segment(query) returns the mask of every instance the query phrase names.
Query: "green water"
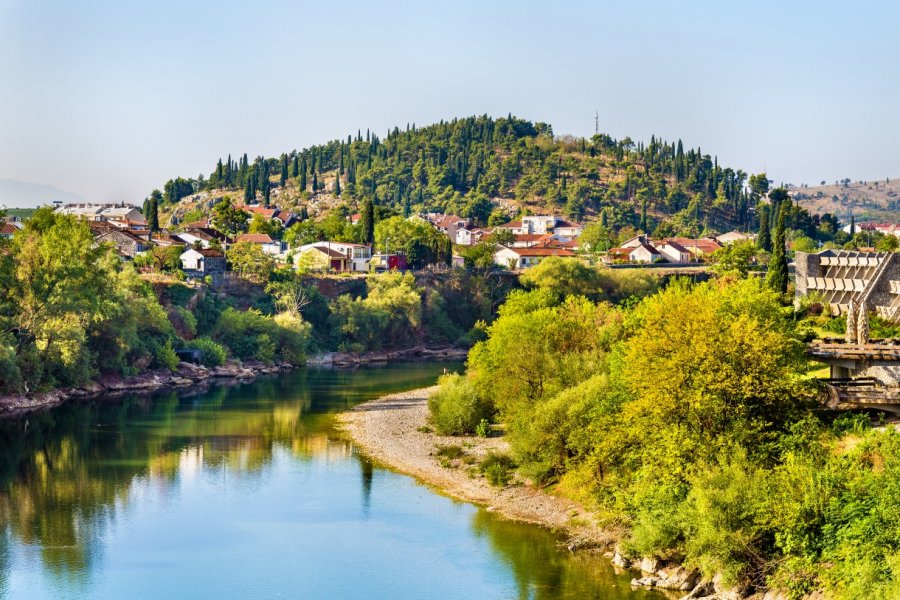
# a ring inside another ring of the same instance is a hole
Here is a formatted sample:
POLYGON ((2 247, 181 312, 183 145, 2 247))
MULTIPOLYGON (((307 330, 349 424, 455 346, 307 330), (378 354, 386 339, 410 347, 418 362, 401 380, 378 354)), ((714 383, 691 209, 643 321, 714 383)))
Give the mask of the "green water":
POLYGON ((333 414, 378 395, 431 384, 446 365, 422 363, 346 371, 311 370, 180 397, 175 394, 73 405, 0 423, 0 599, 300 598, 471 599, 588 598, 627 599, 663 597, 643 590, 631 591, 628 574, 616 575, 605 559, 560 551, 555 536, 540 528, 507 522, 484 510, 436 494, 407 477, 376 467, 358 455, 352 444, 334 429, 333 414))

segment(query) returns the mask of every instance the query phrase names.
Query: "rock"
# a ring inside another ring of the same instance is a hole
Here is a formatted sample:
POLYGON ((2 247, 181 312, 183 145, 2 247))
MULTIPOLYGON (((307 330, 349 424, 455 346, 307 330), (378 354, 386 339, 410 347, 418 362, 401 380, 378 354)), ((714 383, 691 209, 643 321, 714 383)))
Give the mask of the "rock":
POLYGON ((645 557, 640 560, 639 567, 642 572, 654 574, 662 567, 662 563, 659 559, 652 557, 645 557))
POLYGON ((689 591, 695 588, 700 574, 695 570, 685 568, 681 566, 676 567, 668 567, 658 570, 657 574, 659 578, 656 586, 660 588, 683 591, 689 591))
POLYGON ((714 587, 712 581, 701 581, 687 595, 683 596, 680 600, 691 600, 705 598, 715 593, 714 587))
POLYGON ((636 586, 653 587, 657 586, 659 579, 653 576, 646 576, 639 579, 635 578, 631 579, 631 585, 636 586))
POLYGON ((631 560, 622 555, 617 548, 611 561, 614 566, 622 568, 629 568, 632 564, 631 560))

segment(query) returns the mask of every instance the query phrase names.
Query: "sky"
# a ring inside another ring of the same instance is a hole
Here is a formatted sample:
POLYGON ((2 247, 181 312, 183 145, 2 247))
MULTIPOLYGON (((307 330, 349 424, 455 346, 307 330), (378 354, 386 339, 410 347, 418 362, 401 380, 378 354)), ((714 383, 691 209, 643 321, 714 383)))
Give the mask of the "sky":
POLYGON ((512 115, 552 124, 555 134, 593 135, 595 110, 603 132, 640 141, 656 135, 717 156, 720 164, 755 173, 765 170, 773 181, 799 184, 840 179, 867 180, 900 176, 900 35, 900 3, 885 1, 601 1, 358 1, 95 0, 0 0, 0 178, 51 185, 97 202, 140 201, 169 178, 210 173, 219 157, 277 155, 369 128, 383 135, 393 126, 420 125, 476 114, 512 115))

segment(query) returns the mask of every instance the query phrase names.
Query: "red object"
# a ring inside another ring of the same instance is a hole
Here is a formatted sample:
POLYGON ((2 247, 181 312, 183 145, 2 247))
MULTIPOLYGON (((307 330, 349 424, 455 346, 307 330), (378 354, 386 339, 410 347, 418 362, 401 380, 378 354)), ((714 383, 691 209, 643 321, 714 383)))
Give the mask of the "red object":
POLYGON ((387 262, 389 270, 406 270, 407 264, 405 255, 394 254, 388 257, 387 262))

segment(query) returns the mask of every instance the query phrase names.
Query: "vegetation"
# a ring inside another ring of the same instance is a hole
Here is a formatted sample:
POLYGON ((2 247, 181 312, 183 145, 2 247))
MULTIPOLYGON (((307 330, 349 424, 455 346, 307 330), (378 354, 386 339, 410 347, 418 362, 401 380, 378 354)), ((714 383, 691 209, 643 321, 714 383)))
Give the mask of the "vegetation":
POLYGON ((466 377, 456 374, 448 374, 441 377, 439 381, 440 387, 439 391, 431 395, 428 402, 432 423, 436 431, 443 435, 451 435, 474 434, 482 421, 492 417, 493 407, 482 399, 472 384, 466 377))
POLYGON ((228 307, 227 300, 204 297, 187 306, 195 291, 179 283, 156 289, 139 277, 132 265, 120 262, 110 245, 96 245, 87 224, 40 208, 10 240, 0 240, 0 393, 18 393, 86 383, 101 373, 135 374, 144 368, 177 368, 175 349, 187 346, 193 336, 213 334, 219 343, 200 337, 189 344, 202 350, 206 364, 221 364, 228 354, 241 358, 300 363, 305 355, 309 326, 297 315, 270 315, 228 307))
MULTIPOLYGON (((597 273, 586 271, 573 275, 550 263, 524 280, 529 289, 513 291, 468 358, 468 375, 443 380, 436 398, 480 399, 496 408, 496 418, 505 423, 517 468, 527 476, 594 505, 608 526, 628 528, 626 546, 632 553, 676 560, 699 569, 706 578, 721 573, 726 582, 779 587, 794 597, 821 587, 838 598, 892 598, 899 588, 896 568, 900 531, 895 518, 900 478, 900 433, 869 429, 869 419, 846 415, 839 418, 815 409, 813 382, 807 378, 803 342, 810 327, 841 326, 807 306, 797 313, 782 304, 782 294, 759 279, 729 276, 697 285, 678 280, 662 290, 648 290, 642 299, 611 305, 604 296, 584 297, 597 273)), ((484 466, 481 471, 499 486, 507 483, 513 459, 504 468, 484 466)), ((735 250, 737 258, 749 254, 749 246, 735 250)), ((740 275, 741 266, 722 270, 740 275)))

